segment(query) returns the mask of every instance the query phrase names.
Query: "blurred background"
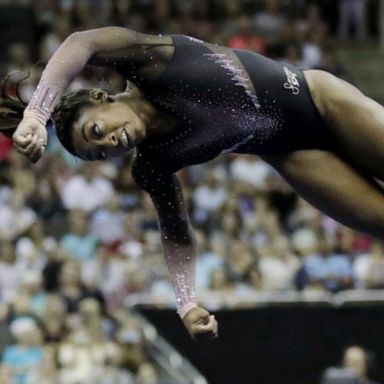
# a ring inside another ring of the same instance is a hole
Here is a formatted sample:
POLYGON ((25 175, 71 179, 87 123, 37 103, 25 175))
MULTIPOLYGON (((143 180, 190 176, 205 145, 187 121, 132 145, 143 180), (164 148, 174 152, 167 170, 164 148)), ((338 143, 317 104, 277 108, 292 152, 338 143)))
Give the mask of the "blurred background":
MULTIPOLYGON (((197 240, 197 285, 200 301, 217 315, 221 328, 220 339, 207 345, 192 344, 175 312, 173 292, 163 263, 155 214, 148 196, 137 188, 131 177, 130 157, 99 163, 84 163, 65 153, 50 131, 49 149, 43 159, 33 166, 13 150, 10 140, 0 134, 0 383, 129 384, 219 383, 250 384, 363 384, 384 382, 384 249, 382 243, 345 227, 325 216, 298 197, 274 171, 254 156, 223 156, 210 163, 191 167, 180 172, 197 240)), ((31 97, 45 63, 68 35, 74 31, 109 25, 118 25, 149 33, 184 34, 231 47, 248 49, 305 68, 322 68, 353 83, 374 99, 383 102, 384 8, 381 0, 40 0, 0 0, 0 79, 13 70, 28 71, 30 75, 20 90, 25 101, 31 97)), ((71 89, 97 85, 111 92, 124 91, 125 81, 113 72, 89 67, 71 84, 71 89)))

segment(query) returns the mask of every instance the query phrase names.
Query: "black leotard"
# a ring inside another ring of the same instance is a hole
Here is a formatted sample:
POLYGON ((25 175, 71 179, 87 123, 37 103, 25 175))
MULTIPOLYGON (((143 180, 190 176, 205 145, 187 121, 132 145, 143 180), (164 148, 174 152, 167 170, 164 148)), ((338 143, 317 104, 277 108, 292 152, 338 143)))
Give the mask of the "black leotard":
POLYGON ((252 52, 239 50, 234 50, 202 42, 193 38, 178 35, 172 36, 174 51, 162 74, 154 78, 140 74, 139 68, 128 58, 115 64, 115 68, 130 81, 134 82, 149 100, 160 110, 177 118, 178 122, 177 128, 165 135, 146 140, 137 147, 141 155, 155 159, 156 164, 173 172, 188 165, 205 162, 224 152, 248 153, 258 155, 275 155, 300 149, 326 147, 328 143, 328 130, 313 103, 303 72, 299 69, 290 65, 274 61, 252 52))

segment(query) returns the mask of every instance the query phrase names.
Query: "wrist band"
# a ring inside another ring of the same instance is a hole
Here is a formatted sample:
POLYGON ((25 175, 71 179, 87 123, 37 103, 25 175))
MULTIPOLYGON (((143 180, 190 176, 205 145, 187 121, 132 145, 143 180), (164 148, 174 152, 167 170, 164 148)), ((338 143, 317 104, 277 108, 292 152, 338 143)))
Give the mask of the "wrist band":
POLYGON ((49 118, 51 113, 56 105, 60 99, 60 86, 57 84, 49 85, 42 80, 37 87, 27 107, 24 111, 24 116, 33 117, 37 119, 40 122, 45 125, 49 118))
POLYGON ((49 114, 48 114, 43 111, 42 110, 29 108, 27 107, 24 111, 23 116, 26 117, 30 117, 35 119, 45 126, 49 118, 49 114))
POLYGON ((182 319, 186 316, 188 312, 194 308, 196 308, 199 306, 195 303, 193 302, 189 302, 191 303, 188 303, 179 308, 177 312, 181 318, 182 319))

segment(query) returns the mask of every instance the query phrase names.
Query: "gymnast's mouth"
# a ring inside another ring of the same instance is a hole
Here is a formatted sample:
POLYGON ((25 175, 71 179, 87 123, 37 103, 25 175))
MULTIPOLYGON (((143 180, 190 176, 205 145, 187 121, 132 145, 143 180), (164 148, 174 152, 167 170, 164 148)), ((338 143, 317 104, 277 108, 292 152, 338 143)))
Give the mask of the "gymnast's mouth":
POLYGON ((122 144, 124 148, 128 148, 130 144, 131 140, 125 128, 123 128, 121 133, 120 138, 121 144, 122 144))

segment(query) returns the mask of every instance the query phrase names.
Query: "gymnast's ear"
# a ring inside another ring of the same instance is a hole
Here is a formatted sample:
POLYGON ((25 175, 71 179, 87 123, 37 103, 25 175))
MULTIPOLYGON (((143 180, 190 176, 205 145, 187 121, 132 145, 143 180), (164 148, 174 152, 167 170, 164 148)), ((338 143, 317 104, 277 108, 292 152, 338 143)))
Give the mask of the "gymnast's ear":
POLYGON ((102 102, 109 101, 110 98, 108 93, 100 89, 96 88, 90 90, 89 94, 92 98, 98 102, 102 102))

